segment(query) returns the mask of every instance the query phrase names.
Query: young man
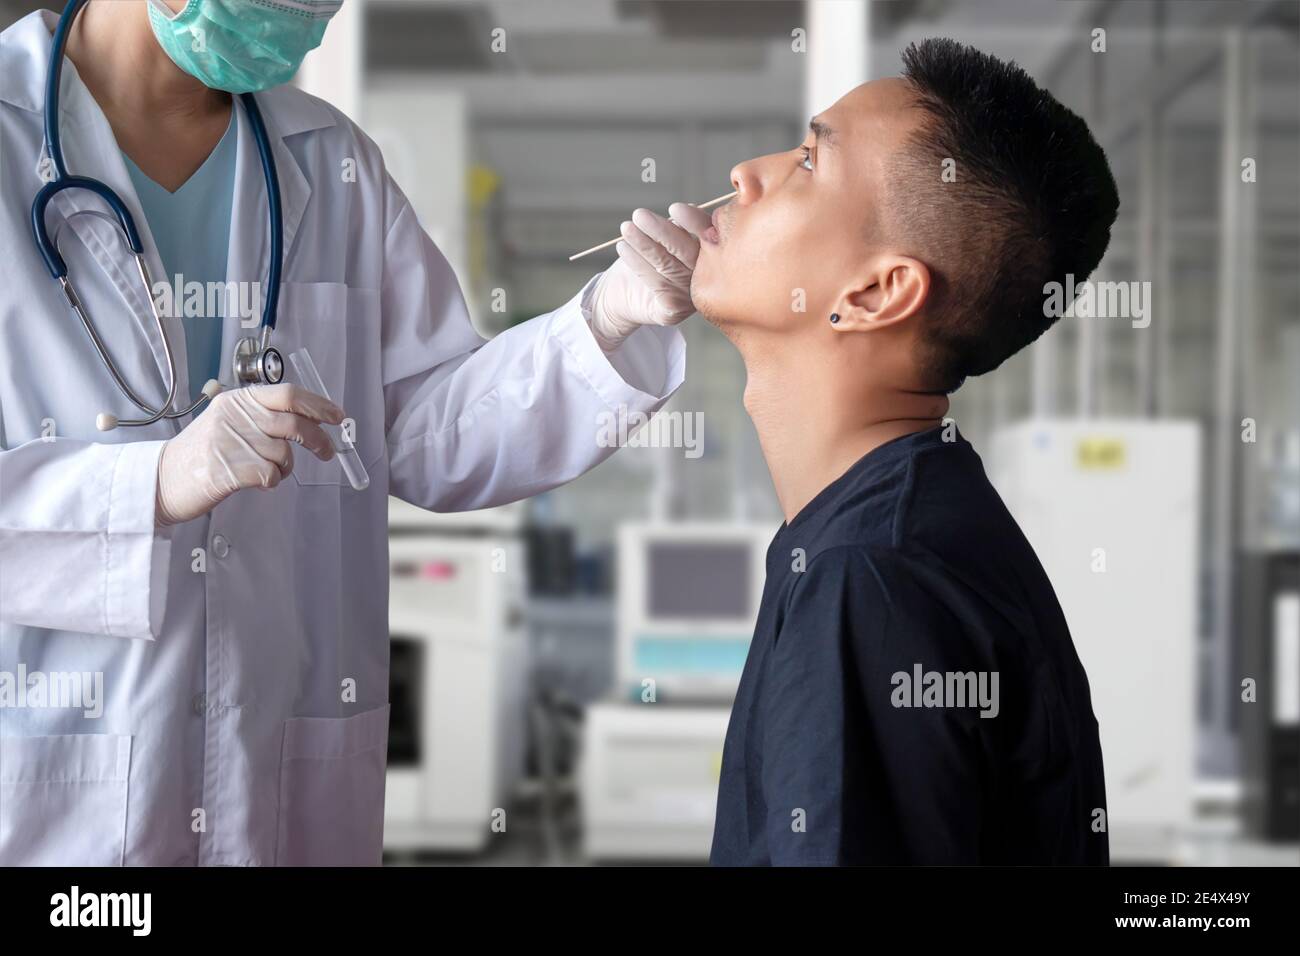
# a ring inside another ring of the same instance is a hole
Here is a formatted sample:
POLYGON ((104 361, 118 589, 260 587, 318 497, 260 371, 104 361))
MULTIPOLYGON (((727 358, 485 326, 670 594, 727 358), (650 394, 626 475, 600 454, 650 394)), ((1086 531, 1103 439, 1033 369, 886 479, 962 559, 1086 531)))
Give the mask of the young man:
POLYGON ((800 148, 740 163, 731 174, 739 194, 705 232, 692 283, 694 304, 734 342, 747 365, 746 407, 755 424, 786 521, 770 545, 760 617, 733 709, 723 757, 712 858, 714 864, 1105 864, 1108 860, 1102 761, 1087 680, 1050 583, 1024 536, 989 483, 977 454, 944 418, 952 393, 966 377, 991 371, 1050 327, 1042 288, 1071 274, 1082 283, 1103 256, 1119 201, 1106 158, 1084 124, 1016 67, 949 40, 930 40, 904 51, 904 75, 861 85, 815 119, 800 148))

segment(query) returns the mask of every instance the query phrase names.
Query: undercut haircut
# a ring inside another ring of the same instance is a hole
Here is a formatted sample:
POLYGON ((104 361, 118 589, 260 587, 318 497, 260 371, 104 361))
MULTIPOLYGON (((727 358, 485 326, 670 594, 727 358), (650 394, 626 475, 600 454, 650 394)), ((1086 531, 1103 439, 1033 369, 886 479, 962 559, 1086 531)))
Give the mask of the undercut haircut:
POLYGON ((922 374, 935 391, 954 392, 967 377, 992 371, 1047 330, 1058 317, 1045 308, 1045 284, 1071 276, 1081 285, 1102 259, 1120 203, 1107 158, 1082 119, 1044 90, 1021 68, 949 39, 928 39, 903 51, 904 76, 925 116, 891 165, 896 188, 890 211, 896 235, 914 244, 933 275, 918 345, 922 374), (956 181, 943 182, 943 169, 952 168, 956 181))

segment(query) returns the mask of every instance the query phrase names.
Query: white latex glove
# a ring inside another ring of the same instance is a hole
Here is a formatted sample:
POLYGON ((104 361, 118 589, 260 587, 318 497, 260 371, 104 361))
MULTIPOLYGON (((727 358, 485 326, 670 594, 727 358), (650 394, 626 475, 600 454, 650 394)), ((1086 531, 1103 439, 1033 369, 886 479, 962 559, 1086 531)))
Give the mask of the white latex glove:
POLYGON ((335 456, 331 442, 317 422, 341 423, 343 411, 322 397, 293 384, 252 386, 219 393, 206 410, 163 446, 158 466, 156 512, 157 525, 165 526, 199 517, 241 488, 273 488, 292 472, 293 456, 289 441, 297 442, 325 461, 335 456))
POLYGON ((615 246, 620 260, 602 274, 592 296, 592 330, 604 353, 612 352, 641 325, 671 326, 680 323, 695 311, 690 295, 690 285, 699 250, 699 234, 711 226, 711 213, 685 203, 674 203, 669 209, 671 219, 664 218, 647 209, 635 209, 631 221, 622 222, 620 231, 623 239, 615 246))

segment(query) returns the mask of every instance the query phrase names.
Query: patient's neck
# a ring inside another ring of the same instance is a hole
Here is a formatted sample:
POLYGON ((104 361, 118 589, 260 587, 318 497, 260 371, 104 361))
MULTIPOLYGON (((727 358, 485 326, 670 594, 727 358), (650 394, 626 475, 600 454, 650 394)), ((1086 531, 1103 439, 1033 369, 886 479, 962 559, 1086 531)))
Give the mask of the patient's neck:
POLYGON ((940 425, 950 405, 946 396, 913 392, 872 379, 872 371, 847 349, 839 350, 831 358, 793 346, 787 338, 777 342, 737 341, 748 375, 743 402, 755 426, 784 517, 788 523, 820 492, 871 450, 893 439, 940 425))

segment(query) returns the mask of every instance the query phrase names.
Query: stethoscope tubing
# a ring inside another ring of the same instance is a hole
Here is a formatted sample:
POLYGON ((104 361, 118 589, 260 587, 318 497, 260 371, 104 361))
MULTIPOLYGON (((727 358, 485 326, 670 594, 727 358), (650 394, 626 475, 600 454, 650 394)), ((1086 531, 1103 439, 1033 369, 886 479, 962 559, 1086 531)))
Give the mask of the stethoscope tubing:
MULTIPOLYGON (((182 411, 169 411, 175 398, 177 380, 175 359, 154 299, 143 244, 133 216, 119 195, 105 183, 89 177, 68 174, 59 129, 60 84, 68 37, 76 17, 89 0, 69 0, 58 22, 52 38, 51 61, 46 80, 44 139, 54 176, 38 192, 32 204, 31 221, 36 245, 52 278, 58 281, 70 307, 81 321, 116 385, 147 417, 143 419, 115 422, 124 425, 149 425, 163 418, 184 418, 213 396, 207 392, 182 411), (68 273, 67 263, 48 231, 45 220, 49 204, 61 192, 77 188, 96 194, 110 209, 136 265, 163 345, 169 371, 168 400, 156 410, 139 398, 126 382, 75 290, 68 273)), ((281 192, 271 144, 259 106, 251 92, 239 95, 247 114, 260 161, 267 189, 270 254, 267 286, 260 331, 260 351, 266 353, 277 320, 283 252, 283 221, 281 192)))

